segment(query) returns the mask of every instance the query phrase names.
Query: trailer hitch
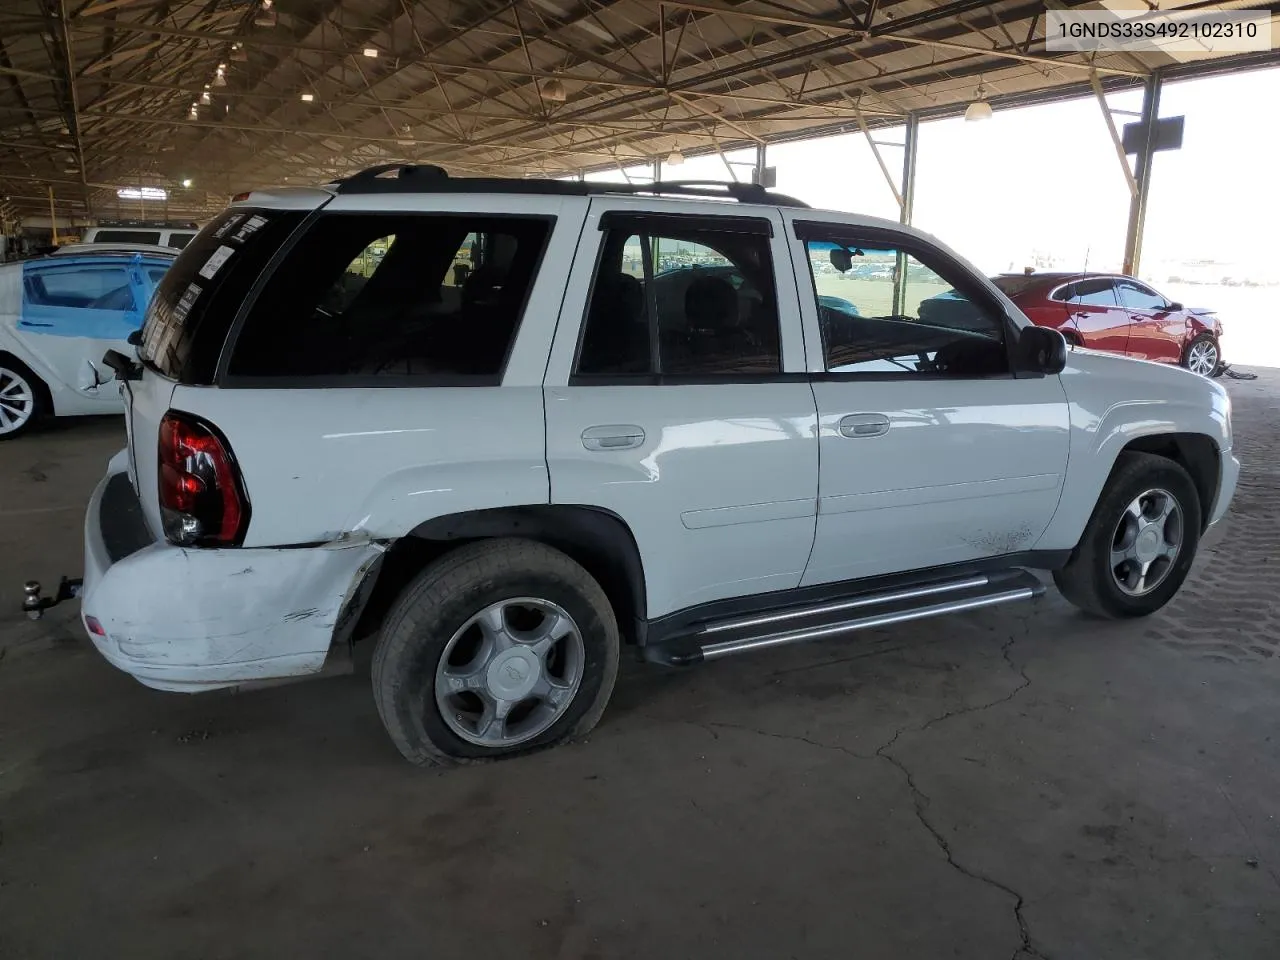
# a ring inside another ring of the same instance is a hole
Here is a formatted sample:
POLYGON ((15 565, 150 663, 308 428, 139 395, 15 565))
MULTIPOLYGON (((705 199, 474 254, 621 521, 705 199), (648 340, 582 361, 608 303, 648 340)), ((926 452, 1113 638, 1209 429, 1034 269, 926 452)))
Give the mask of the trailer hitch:
POLYGON ((60 578, 55 597, 41 597, 42 586, 38 581, 27 581, 24 586, 24 596, 22 608, 30 620, 38 620, 42 618, 44 611, 65 601, 79 598, 83 582, 81 578, 71 579, 64 576, 60 578))

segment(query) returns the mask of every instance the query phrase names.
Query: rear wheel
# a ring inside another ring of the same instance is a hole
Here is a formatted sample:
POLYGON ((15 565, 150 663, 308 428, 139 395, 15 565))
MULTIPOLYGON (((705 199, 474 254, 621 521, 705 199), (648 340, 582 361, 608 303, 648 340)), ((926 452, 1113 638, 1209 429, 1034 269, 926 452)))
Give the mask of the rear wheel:
POLYGON ((588 732, 597 724, 613 689, 618 666, 620 643, 616 620, 605 593, 587 571, 563 553, 534 541, 503 539, 463 546, 430 566, 404 590, 385 621, 371 667, 376 702, 385 727, 401 753, 416 765, 447 764, 504 757, 556 744, 588 732))
POLYGON ((16 437, 27 431, 31 425, 44 411, 44 398, 40 383, 25 365, 6 357, 0 357, 0 441, 16 437))
POLYGON ((1109 618, 1145 616, 1163 607, 1181 587, 1193 562, 1201 531, 1201 509, 1195 485, 1183 467, 1164 457, 1142 453, 1126 453, 1122 455, 1068 564, 1053 575, 1059 588, 1067 599, 1086 612, 1109 618))
POLYGON ((1216 373, 1220 365, 1220 354, 1217 342, 1211 334, 1201 334, 1192 340, 1188 345, 1184 353, 1183 366, 1189 370, 1202 376, 1211 377, 1216 373))

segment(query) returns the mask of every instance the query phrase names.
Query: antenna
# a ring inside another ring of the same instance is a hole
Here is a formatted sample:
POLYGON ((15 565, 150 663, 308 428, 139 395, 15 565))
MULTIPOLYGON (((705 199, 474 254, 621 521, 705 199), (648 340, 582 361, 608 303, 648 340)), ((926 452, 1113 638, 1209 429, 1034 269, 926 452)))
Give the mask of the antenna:
POLYGON ((1091 248, 1090 247, 1086 247, 1084 262, 1081 273, 1083 275, 1087 275, 1087 269, 1089 256, 1091 248))

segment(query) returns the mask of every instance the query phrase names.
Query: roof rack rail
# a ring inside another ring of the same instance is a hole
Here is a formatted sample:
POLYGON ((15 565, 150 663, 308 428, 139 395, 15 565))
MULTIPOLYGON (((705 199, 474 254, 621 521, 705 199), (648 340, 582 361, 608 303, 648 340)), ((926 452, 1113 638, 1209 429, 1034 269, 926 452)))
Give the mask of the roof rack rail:
POLYGON ((389 163, 371 167, 328 184, 339 194, 410 192, 466 193, 479 192, 581 196, 616 194, 631 195, 680 196, 735 200, 742 203, 808 208, 807 204, 795 198, 771 192, 758 184, 702 180, 664 181, 653 183, 618 183, 528 178, 452 177, 440 166, 389 163))

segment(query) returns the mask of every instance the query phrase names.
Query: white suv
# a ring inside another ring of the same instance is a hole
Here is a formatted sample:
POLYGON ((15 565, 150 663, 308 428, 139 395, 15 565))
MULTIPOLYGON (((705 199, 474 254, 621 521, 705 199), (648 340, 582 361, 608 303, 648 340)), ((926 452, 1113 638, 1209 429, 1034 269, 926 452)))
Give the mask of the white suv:
POLYGON ((747 185, 618 186, 572 182, 452 179, 436 168, 378 168, 323 188, 251 192, 204 228, 168 272, 147 314, 138 363, 115 355, 128 405, 129 447, 113 459, 87 511, 83 621, 103 656, 150 687, 187 692, 315 673, 353 641, 376 636, 372 673, 376 705, 395 744, 414 763, 456 762, 526 751, 585 733, 603 714, 624 643, 650 661, 676 665, 1039 595, 1042 583, 1028 569, 1051 570, 1065 596, 1094 615, 1139 617, 1162 607, 1184 582, 1202 533, 1225 513, 1236 483, 1228 397, 1220 385, 1178 369, 1066 347, 1058 332, 1032 326, 988 279, 933 238, 897 223, 817 210, 747 185))

